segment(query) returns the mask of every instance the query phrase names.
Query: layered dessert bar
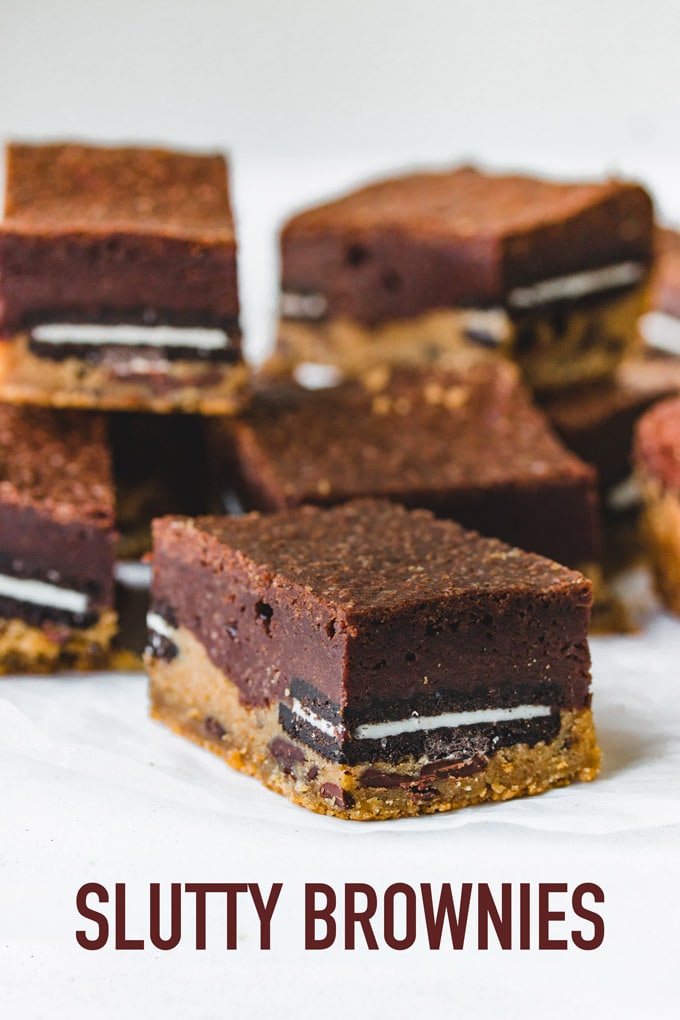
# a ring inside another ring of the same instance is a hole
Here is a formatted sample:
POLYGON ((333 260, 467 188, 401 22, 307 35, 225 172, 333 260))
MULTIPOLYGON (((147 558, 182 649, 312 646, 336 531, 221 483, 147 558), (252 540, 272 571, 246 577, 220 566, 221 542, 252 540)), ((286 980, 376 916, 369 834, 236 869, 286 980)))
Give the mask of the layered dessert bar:
POLYGON ((10 402, 106 409, 230 413, 241 403, 245 371, 241 358, 235 239, 225 160, 219 155, 198 155, 152 149, 95 147, 71 144, 13 145, 8 147, 5 214, 0 233, 0 398, 10 402))
POLYGON ((680 357, 649 348, 639 356, 626 359, 611 377, 598 383, 574 387, 546 396, 542 403, 542 407, 553 427, 569 448, 584 460, 596 467, 601 488, 606 492, 629 477, 632 470, 631 454, 635 424, 644 412, 664 398, 680 392, 680 357))
POLYGON ((302 504, 332 505, 363 496, 387 498, 410 507, 423 507, 483 533, 575 567, 591 569, 599 554, 599 528, 595 472, 562 445, 541 413, 531 403, 514 366, 502 359, 473 355, 446 368, 441 364, 435 369, 379 368, 360 379, 349 379, 337 386, 313 391, 288 380, 275 380, 256 388, 250 409, 234 423, 211 421, 211 463, 223 457, 225 477, 248 509, 271 511, 302 504))
POLYGON ((111 641, 116 631, 113 582, 114 536, 113 524, 114 504, 111 468, 105 418, 93 414, 37 408, 0 406, 0 673, 44 672, 59 668, 89 669, 108 665, 111 641))
POLYGON ((608 376, 634 344, 653 252, 652 200, 640 185, 613 180, 596 183, 557 183, 520 176, 486 174, 468 166, 446 172, 417 174, 376 183, 295 216, 283 228, 281 235, 281 292, 277 360, 284 368, 297 362, 326 362, 352 373, 381 362, 422 361, 467 344, 484 344, 517 359, 532 387, 557 387, 608 376))
POLYGON ((305 506, 270 516, 163 518, 154 524, 154 570, 148 658, 152 715, 305 808, 347 819, 370 820, 433 812, 536 793, 597 774, 599 758, 590 709, 589 651, 586 638, 591 595, 589 582, 580 574, 435 518, 426 510, 409 511, 390 502, 365 500, 327 509, 305 506))
POLYGON ((668 608, 680 616, 680 398, 674 398, 656 405, 640 420, 636 432, 634 455, 636 472, 643 496, 643 536, 655 576, 658 591, 668 608))
POLYGON ((640 321, 640 332, 649 346, 680 355, 680 232, 667 228, 657 228, 655 236, 656 253, 649 302, 649 309, 640 321))

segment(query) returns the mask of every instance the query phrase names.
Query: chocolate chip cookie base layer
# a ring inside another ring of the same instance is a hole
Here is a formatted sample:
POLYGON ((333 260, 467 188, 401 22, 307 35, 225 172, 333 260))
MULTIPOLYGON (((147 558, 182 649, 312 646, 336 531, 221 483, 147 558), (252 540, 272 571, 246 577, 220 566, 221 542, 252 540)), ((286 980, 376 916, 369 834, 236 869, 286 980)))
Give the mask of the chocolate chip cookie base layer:
POLYGON ((39 357, 31 352, 28 337, 24 335, 10 341, 0 341, 0 399, 10 403, 69 408, 130 411, 146 410, 158 413, 184 412, 210 415, 235 414, 247 403, 247 368, 242 364, 221 364, 217 362, 146 360, 139 364, 114 358, 91 361, 69 356, 60 361, 39 357))
POLYGON ((657 589, 665 605, 675 614, 680 615, 680 399, 675 398, 659 404, 645 415, 638 424, 634 448, 635 468, 643 499, 642 537, 654 574, 657 589))
POLYGON ((418 757, 408 756, 396 763, 374 758, 351 766, 327 760, 311 747, 294 739, 279 724, 277 707, 248 709, 241 701, 238 687, 209 660, 201 643, 185 628, 170 631, 177 653, 171 661, 149 660, 151 715, 178 733, 222 757, 232 767, 257 778, 268 788, 317 813, 361 821, 378 820, 446 811, 491 801, 502 801, 539 793, 577 780, 590 781, 597 775, 600 758, 590 709, 561 712, 555 717, 552 737, 532 744, 517 742, 485 755, 475 754, 465 760, 423 763, 418 757))
POLYGON ((117 614, 112 610, 106 610, 99 615, 95 623, 88 627, 78 628, 52 622, 33 627, 20 618, 0 618, 0 675, 23 673, 39 674, 60 671, 85 671, 115 668, 119 653, 111 646, 118 629, 117 614))
POLYGON ((640 344, 633 325, 644 311, 646 287, 639 287, 605 299, 563 303, 522 316, 510 317, 501 310, 438 309, 419 316, 369 325, 346 318, 327 318, 315 323, 293 318, 281 318, 278 326, 276 351, 269 365, 280 371, 289 371, 298 364, 307 362, 334 365, 347 374, 360 374, 380 364, 422 365, 437 362, 444 355, 479 346, 495 350, 517 362, 530 385, 535 389, 548 391, 571 385, 603 379, 612 373, 625 356, 635 351, 640 344))
POLYGON ((346 817, 377 818, 444 810, 487 799, 505 799, 596 774, 598 757, 591 721, 587 632, 592 590, 584 577, 553 562, 481 537, 448 521, 380 501, 360 500, 326 510, 304 507, 263 518, 255 513, 239 518, 165 518, 154 523, 154 564, 147 658, 153 714, 305 806, 346 817))

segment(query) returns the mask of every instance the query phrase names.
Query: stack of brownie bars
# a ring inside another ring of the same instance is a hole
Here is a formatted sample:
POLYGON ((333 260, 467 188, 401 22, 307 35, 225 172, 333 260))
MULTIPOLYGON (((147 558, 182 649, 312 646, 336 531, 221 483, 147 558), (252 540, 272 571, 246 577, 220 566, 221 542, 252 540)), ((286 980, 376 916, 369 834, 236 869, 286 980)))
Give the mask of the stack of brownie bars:
POLYGON ((115 662, 114 559, 142 554, 150 517, 155 516, 147 657, 153 715, 301 805, 343 818, 374 819, 437 811, 538 792, 597 774, 599 757, 590 708, 589 624, 593 585, 601 557, 600 495, 627 474, 634 422, 648 406, 680 388, 680 373, 672 356, 639 351, 637 320, 645 309, 654 245, 651 201, 642 187, 627 183, 562 184, 464 169, 385 181, 298 215, 281 232, 281 312, 275 352, 261 371, 247 376, 241 353, 235 241, 226 166, 222 157, 70 145, 13 145, 9 151, 5 217, 0 234, 0 516, 0 672, 103 667, 115 662))

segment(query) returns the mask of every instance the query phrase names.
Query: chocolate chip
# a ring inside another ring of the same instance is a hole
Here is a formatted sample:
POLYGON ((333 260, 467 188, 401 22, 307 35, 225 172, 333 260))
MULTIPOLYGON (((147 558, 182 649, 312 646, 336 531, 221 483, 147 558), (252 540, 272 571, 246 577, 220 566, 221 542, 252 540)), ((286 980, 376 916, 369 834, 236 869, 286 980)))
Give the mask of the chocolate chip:
POLYGON ((341 790, 341 788, 335 784, 331 783, 324 783, 321 787, 320 794, 323 798, 334 801, 336 807, 343 809, 350 809, 354 804, 354 799, 349 792, 341 790))
POLYGON ((207 733, 216 740, 221 740, 225 736, 227 731, 225 729, 213 716, 207 716, 204 721, 204 727, 207 733))
POLYGON ((270 626, 273 613, 273 609, 270 605, 260 599, 255 606, 255 613, 256 617, 263 622, 267 634, 270 634, 270 626))
POLYGON ((346 254, 346 260, 348 264, 357 267, 363 264, 369 257, 369 252, 362 244, 353 244, 348 247, 346 254))
POLYGON ((313 781, 318 775, 319 770, 317 766, 313 765, 308 771, 306 777, 308 781, 313 781))
POLYGON ((487 763, 487 758, 483 755, 479 754, 470 759, 453 761, 447 760, 431 762, 423 766, 420 771, 420 779, 442 779, 464 777, 472 775, 484 769, 487 763))
POLYGON ((283 770, 285 774, 292 774, 294 766, 306 762, 305 754, 298 747, 282 738, 276 737, 269 743, 269 751, 283 770))

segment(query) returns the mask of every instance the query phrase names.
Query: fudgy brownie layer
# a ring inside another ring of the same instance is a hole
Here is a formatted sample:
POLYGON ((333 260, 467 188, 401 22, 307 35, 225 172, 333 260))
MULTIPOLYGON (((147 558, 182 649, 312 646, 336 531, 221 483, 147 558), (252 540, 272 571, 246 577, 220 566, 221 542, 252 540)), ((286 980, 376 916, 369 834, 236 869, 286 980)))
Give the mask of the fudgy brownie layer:
POLYGON ((628 262, 639 263, 642 276, 652 259, 652 201, 641 186, 612 180, 593 184, 563 184, 513 175, 490 175, 464 166, 448 172, 418 174, 377 183, 297 215, 284 226, 281 236, 282 291, 307 295, 323 294, 326 315, 369 324, 418 315, 429 309, 465 306, 484 308, 507 305, 512 289, 574 273, 628 262))
POLYGON ((331 761, 283 731, 278 722, 277 705, 248 707, 242 703, 239 687, 209 660, 204 649, 192 634, 181 627, 171 634, 178 653, 169 661, 151 656, 146 659, 150 676, 151 714, 178 732, 220 755, 232 766, 260 779, 265 785, 312 811, 358 820, 377 820, 453 809, 477 803, 539 793, 574 780, 592 780, 598 772, 600 757, 589 709, 559 712, 556 736, 499 748, 492 745, 468 754, 466 758, 448 756, 426 761, 408 754, 396 762, 381 757, 371 758, 352 766, 331 761))
POLYGON ((35 579, 86 594, 94 607, 109 607, 113 601, 113 566, 115 535, 111 524, 107 522, 100 525, 85 520, 81 523, 74 521, 62 523, 40 507, 28 507, 0 503, 0 573, 23 579, 35 579))
POLYGON ((452 522, 435 520, 427 511, 407 511, 393 504, 364 500, 325 510, 307 507, 263 518, 254 513, 241 518, 162 519, 154 524, 153 612, 189 630, 204 647, 208 658, 238 686, 243 703, 256 706, 281 701, 300 678, 312 684, 330 702, 366 721, 384 718, 386 705, 400 718, 420 705, 426 709, 441 692, 450 704, 469 704, 485 690, 491 705, 517 705, 518 692, 555 692, 548 704, 583 705, 589 677, 589 655, 586 641, 591 597, 590 584, 581 575, 543 559, 468 532, 452 522))
POLYGON ((48 322, 105 322, 122 321, 138 324, 229 327, 239 314, 235 246, 203 248, 194 242, 169 238, 116 235, 92 238, 86 234, 36 237, 14 233, 0 226, 0 266, 2 270, 3 309, 0 328, 6 337, 48 322))
POLYGON ((97 415, 55 412, 41 409, 0 406, 0 590, 4 616, 17 616, 32 624, 44 619, 68 620, 78 626, 91 626, 101 610, 113 605, 113 565, 115 536, 113 530, 113 480, 104 418, 97 415))
POLYGON ((637 421, 646 410, 662 399, 680 391, 680 358, 657 352, 646 352, 644 356, 625 360, 610 379, 593 385, 576 387, 544 397, 542 407, 555 429, 570 449, 596 468, 600 487, 606 488, 620 482, 630 474, 632 468, 631 457, 634 427, 637 421))
POLYGON ((2 328, 10 334, 41 321, 65 321, 79 313, 83 322, 137 308, 157 322, 225 323, 238 316, 236 248, 225 161, 221 155, 179 153, 156 149, 94 147, 71 144, 49 145, 10 145, 8 149, 5 218, 0 233, 0 262, 3 280, 2 328))
POLYGON ((381 371, 371 373, 363 382, 349 381, 330 389, 312 391, 285 381, 272 382, 255 392, 251 408, 234 424, 213 423, 213 462, 223 455, 227 482, 236 488, 248 508, 271 511, 301 504, 332 505, 357 497, 371 496, 391 499, 409 507, 423 507, 486 534, 574 566, 596 561, 599 548, 598 513, 594 471, 568 452, 530 401, 512 366, 496 359, 484 358, 454 369, 381 371))

